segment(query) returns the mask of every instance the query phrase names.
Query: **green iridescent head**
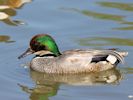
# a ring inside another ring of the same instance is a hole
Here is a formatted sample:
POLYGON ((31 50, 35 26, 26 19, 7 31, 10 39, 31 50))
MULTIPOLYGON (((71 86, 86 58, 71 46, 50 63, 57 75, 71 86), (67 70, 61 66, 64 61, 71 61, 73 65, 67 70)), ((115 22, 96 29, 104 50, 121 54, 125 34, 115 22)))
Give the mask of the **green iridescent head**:
POLYGON ((37 55, 54 54, 52 55, 57 56, 61 55, 61 54, 56 43, 52 37, 46 34, 39 34, 37 35, 36 35, 31 39, 30 44, 30 48, 28 48, 28 50, 20 56, 19 55, 19 59, 25 56, 33 53, 37 55))

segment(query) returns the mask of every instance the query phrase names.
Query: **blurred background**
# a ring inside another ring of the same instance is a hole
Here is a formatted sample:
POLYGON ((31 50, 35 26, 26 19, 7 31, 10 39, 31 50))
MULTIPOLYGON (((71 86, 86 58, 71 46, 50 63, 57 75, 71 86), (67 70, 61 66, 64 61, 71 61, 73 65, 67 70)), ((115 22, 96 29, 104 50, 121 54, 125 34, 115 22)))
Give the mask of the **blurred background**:
POLYGON ((0 90, 0 97, 5 100, 89 100, 87 99, 96 100, 110 100, 114 99, 119 100, 128 100, 133 98, 133 78, 132 80, 133 74, 133 51, 133 1, 131 0, 66 0, 0 0, 0 53, 1 57, 0 62, 0 90), (128 51, 129 53, 128 57, 126 57, 124 65, 119 64, 118 69, 113 69, 105 72, 101 72, 96 74, 92 73, 88 75, 71 75, 65 76, 51 75, 47 75, 40 73, 35 72, 23 67, 25 63, 27 63, 31 60, 33 56, 27 57, 21 60, 16 59, 20 54, 26 50, 29 45, 29 42, 32 36, 39 33, 45 33, 49 34, 53 37, 57 43, 59 47, 60 51, 71 49, 84 48, 84 49, 89 48, 103 49, 108 48, 118 48, 119 50, 128 51))

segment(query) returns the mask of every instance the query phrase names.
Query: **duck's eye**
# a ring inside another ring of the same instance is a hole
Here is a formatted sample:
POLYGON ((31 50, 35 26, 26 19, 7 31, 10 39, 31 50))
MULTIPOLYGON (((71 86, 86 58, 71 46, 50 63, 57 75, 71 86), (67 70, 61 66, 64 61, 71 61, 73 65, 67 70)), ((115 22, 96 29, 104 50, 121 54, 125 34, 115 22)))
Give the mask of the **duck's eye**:
POLYGON ((45 50, 46 48, 46 46, 44 45, 39 44, 41 43, 36 42, 31 46, 32 50, 34 50, 36 52, 41 50, 45 50))
POLYGON ((41 46, 37 46, 36 51, 45 50, 47 48, 43 45, 39 45, 41 46))

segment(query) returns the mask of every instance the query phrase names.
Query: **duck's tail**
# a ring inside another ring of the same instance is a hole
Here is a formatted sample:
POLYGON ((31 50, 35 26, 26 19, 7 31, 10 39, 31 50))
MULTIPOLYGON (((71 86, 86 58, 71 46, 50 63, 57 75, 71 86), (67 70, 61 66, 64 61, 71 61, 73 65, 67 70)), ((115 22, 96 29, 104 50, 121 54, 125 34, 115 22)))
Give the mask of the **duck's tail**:
POLYGON ((128 52, 114 51, 110 50, 113 52, 109 52, 109 54, 107 58, 106 57, 107 61, 108 61, 113 64, 118 60, 119 62, 124 63, 124 57, 128 55, 128 52))

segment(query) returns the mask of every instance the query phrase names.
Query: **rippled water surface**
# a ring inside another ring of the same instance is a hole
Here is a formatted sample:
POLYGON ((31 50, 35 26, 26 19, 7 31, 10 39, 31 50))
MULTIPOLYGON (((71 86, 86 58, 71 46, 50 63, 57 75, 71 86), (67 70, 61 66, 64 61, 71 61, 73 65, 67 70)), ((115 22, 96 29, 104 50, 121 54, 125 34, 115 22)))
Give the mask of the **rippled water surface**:
POLYGON ((0 0, 0 53, 1 57, 0 62, 0 98, 4 100, 128 100, 133 99, 133 60, 133 16, 133 0, 68 0, 5 0, 0 0), (29 41, 32 36, 39 33, 48 33, 54 37, 61 51, 77 48, 119 48, 117 49, 128 51, 129 53, 128 57, 126 57, 124 66, 120 64, 116 69, 112 69, 107 71, 94 74, 94 73, 79 75, 49 75, 35 72, 23 67, 23 63, 24 64, 31 60, 33 56, 27 57, 21 60, 16 59, 28 46, 29 41))

